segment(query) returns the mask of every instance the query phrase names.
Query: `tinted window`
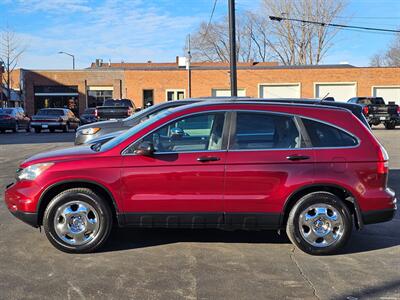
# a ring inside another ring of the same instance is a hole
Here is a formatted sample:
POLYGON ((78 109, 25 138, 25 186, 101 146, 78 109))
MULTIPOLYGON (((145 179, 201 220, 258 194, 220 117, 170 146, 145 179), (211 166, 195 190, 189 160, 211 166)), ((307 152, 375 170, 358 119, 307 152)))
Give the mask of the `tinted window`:
POLYGON ((307 119, 302 119, 304 125, 307 131, 311 141, 313 147, 339 147, 354 146, 358 143, 356 139, 347 133, 335 127, 319 122, 307 119))
POLYGON ((105 100, 104 102, 104 106, 118 106, 129 107, 133 107, 133 105, 131 101, 129 100, 114 100, 110 99, 112 100, 105 100))
POLYGON ((12 114, 13 113, 13 109, 0 109, 0 114, 12 114))
POLYGON ((40 111, 39 109, 38 115, 44 115, 59 116, 64 115, 64 110, 56 109, 41 109, 40 111))
POLYGON ((132 150, 134 151, 139 144, 144 141, 153 144, 156 152, 160 153, 165 152, 178 152, 195 151, 220 150, 222 145, 222 133, 224 121, 224 113, 209 113, 199 115, 186 117, 169 123, 135 143, 135 144, 132 150))
POLYGON ((302 145, 301 136, 294 121, 293 117, 262 113, 253 113, 237 112, 236 133, 234 137, 230 149, 281 149, 300 148, 302 145))

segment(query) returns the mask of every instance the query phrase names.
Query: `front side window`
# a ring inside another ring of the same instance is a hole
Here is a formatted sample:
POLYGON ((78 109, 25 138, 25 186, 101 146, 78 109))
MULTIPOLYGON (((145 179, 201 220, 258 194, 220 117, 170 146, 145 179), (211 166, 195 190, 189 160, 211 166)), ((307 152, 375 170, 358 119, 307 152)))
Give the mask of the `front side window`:
POLYGON ((313 147, 347 147, 356 146, 358 143, 357 139, 342 130, 324 123, 312 120, 306 119, 302 119, 303 124, 307 131, 311 141, 313 147))
POLYGON ((133 153, 141 143, 145 142, 153 144, 156 153, 175 152, 204 151, 221 150, 222 142, 222 133, 225 116, 225 113, 208 113, 206 114, 195 115, 182 118, 169 123, 158 129, 135 143, 128 153, 133 153))
POLYGON ((277 149, 291 149, 300 148, 302 145, 302 139, 293 117, 289 116, 277 115, 266 113, 238 112, 236 120, 236 131, 231 141, 230 149, 236 150, 277 149))

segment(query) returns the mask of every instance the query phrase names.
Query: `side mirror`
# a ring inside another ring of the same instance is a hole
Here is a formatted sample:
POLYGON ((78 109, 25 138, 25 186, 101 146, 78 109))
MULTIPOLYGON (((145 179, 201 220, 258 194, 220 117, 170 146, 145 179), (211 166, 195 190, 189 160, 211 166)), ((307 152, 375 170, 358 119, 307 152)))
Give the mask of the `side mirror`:
POLYGON ((137 148, 134 152, 137 155, 147 156, 151 156, 153 155, 155 151, 154 146, 152 143, 143 141, 143 142, 140 143, 137 148))
POLYGON ((171 129, 171 138, 174 139, 179 139, 183 137, 185 135, 184 130, 178 127, 175 127, 171 129))

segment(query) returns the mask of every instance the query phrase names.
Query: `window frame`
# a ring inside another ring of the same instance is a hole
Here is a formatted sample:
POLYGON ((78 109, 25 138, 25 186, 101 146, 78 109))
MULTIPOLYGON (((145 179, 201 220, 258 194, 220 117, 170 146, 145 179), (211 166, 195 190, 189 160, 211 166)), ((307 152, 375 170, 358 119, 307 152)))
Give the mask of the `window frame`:
POLYGON ((299 120, 301 123, 301 125, 306 133, 308 137, 313 149, 345 149, 356 148, 360 146, 361 142, 361 140, 354 134, 345 129, 334 124, 317 119, 309 117, 303 116, 298 116, 299 120), (357 141, 357 144, 352 146, 333 146, 321 147, 317 147, 313 145, 311 140, 309 137, 308 132, 306 128, 301 119, 306 119, 332 127, 347 134, 353 138, 357 141))
POLYGON ((178 122, 183 119, 189 117, 206 114, 213 114, 220 113, 225 114, 223 127, 222 134, 222 138, 221 149, 217 150, 183 151, 154 152, 154 155, 169 155, 174 154, 197 153, 220 152, 224 152, 228 151, 228 142, 230 126, 230 111, 222 110, 211 110, 207 111, 204 111, 187 114, 175 118, 163 123, 147 133, 141 136, 137 139, 131 143, 121 151, 121 156, 141 156, 134 153, 127 153, 128 149, 140 140, 145 138, 168 124, 178 122))
POLYGON ((292 150, 311 149, 312 147, 308 134, 305 130, 304 125, 299 122, 298 116, 294 114, 278 112, 258 110, 233 110, 230 112, 231 116, 230 122, 231 124, 229 133, 228 148, 227 148, 229 152, 234 152, 247 151, 245 152, 254 151, 273 151, 292 150), (293 148, 271 148, 249 149, 232 149, 230 148, 233 143, 236 132, 237 118, 237 113, 240 112, 249 113, 266 114, 276 116, 283 116, 287 117, 292 118, 295 125, 299 133, 302 140, 305 144, 305 147, 293 148))

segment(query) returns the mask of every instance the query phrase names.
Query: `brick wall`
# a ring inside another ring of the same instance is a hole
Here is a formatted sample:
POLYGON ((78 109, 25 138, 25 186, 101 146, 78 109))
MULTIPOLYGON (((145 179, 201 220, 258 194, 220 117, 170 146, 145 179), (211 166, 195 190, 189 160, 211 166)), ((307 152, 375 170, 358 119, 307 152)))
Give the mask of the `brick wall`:
MULTIPOLYGON (((99 85, 114 86, 114 98, 126 97, 134 100, 137 107, 143 107, 143 89, 154 89, 154 102, 159 103, 166 100, 166 90, 171 89, 184 89, 188 97, 188 70, 171 67, 160 69, 147 67, 139 69, 117 69, 109 68, 68 71, 31 71, 27 70, 23 71, 26 109, 30 115, 34 111, 33 96, 34 85, 77 85, 79 93, 79 107, 81 113, 86 106, 86 94, 87 86, 99 85)), ((259 97, 259 83, 301 83, 301 97, 310 98, 314 97, 315 82, 356 82, 357 96, 366 96, 371 95, 372 86, 383 85, 400 85, 400 68, 367 68, 339 67, 293 68, 250 68, 238 70, 238 88, 246 88, 246 95, 252 97, 259 97)), ((229 71, 227 68, 211 69, 207 68, 192 69, 192 97, 211 96, 213 88, 229 89, 230 85, 229 71)))

